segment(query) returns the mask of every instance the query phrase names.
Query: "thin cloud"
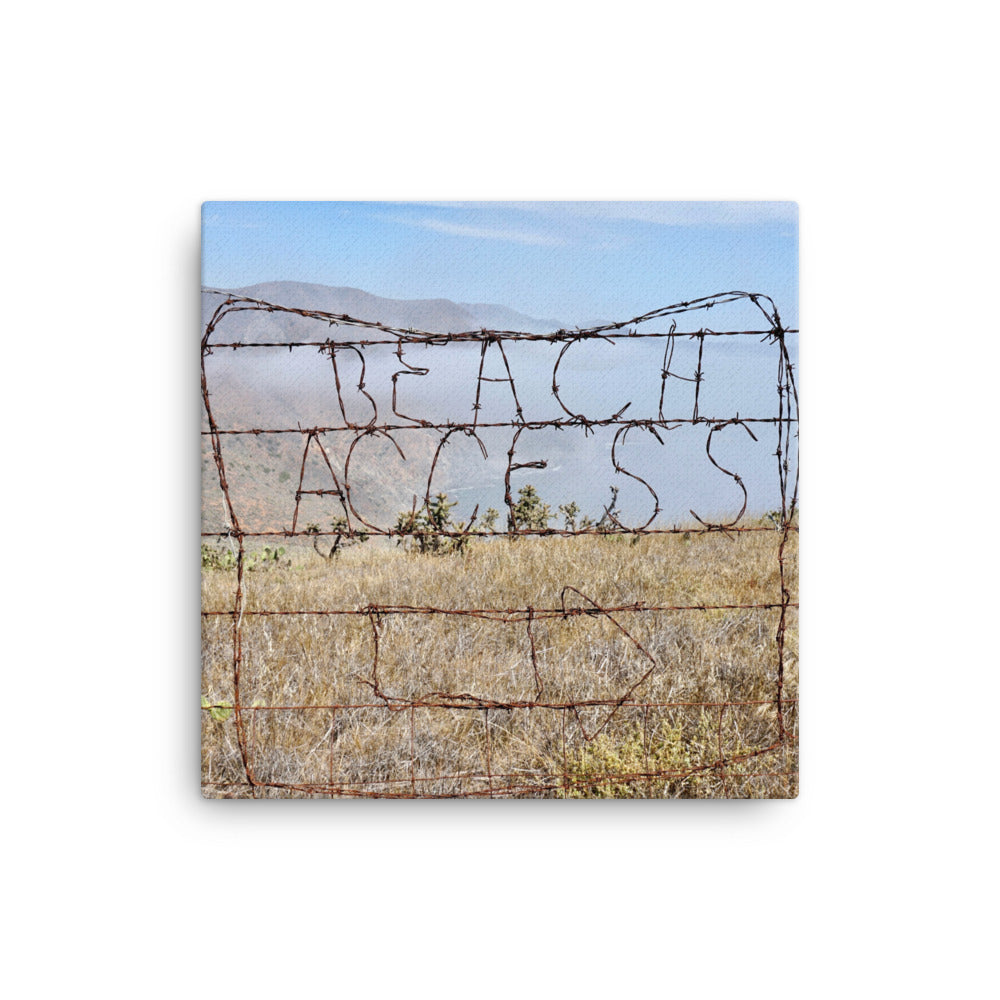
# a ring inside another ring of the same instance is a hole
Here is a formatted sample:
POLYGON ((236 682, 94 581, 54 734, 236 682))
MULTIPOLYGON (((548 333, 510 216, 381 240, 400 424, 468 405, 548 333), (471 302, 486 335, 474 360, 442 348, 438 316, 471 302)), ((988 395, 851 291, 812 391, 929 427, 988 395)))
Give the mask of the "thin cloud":
POLYGON ((613 201, 568 202, 510 202, 507 207, 543 214, 551 218, 566 218, 635 221, 668 226, 721 226, 750 225, 766 223, 798 223, 798 205, 793 201, 681 201, 647 202, 613 201))
POLYGON ((461 236, 484 240, 499 240, 527 245, 550 246, 565 245, 567 241, 562 238, 530 231, 504 228, 500 229, 452 223, 430 218, 421 219, 403 219, 395 220, 411 225, 450 235, 461 236))

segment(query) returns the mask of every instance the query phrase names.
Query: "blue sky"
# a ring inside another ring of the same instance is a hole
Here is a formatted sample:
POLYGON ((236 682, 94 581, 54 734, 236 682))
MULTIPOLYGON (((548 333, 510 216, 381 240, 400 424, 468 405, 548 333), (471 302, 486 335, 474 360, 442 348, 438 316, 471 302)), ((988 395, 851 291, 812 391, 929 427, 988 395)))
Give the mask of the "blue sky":
POLYGON ((203 206, 203 284, 227 289, 265 281, 290 280, 358 288, 386 298, 434 298, 501 304, 538 318, 553 318, 572 325, 628 318, 675 302, 729 290, 762 292, 774 298, 786 326, 798 326, 798 211, 793 202, 210 202, 203 206))

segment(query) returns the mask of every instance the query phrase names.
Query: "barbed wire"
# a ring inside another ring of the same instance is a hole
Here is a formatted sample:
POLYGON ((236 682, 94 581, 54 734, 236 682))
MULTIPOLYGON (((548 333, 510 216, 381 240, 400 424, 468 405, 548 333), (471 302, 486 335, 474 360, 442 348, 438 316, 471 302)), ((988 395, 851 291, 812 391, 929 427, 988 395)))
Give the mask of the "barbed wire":
MULTIPOLYGON (((438 794, 423 787, 432 780, 457 782, 445 795, 462 797, 570 794, 583 785, 646 785, 708 773, 718 775, 724 791, 736 765, 791 749, 796 741, 786 715, 797 710, 797 698, 785 695, 785 645, 789 611, 799 608, 791 592, 786 550, 790 535, 797 531, 798 463, 790 461, 798 424, 798 393, 787 338, 799 331, 784 328, 774 302, 766 295, 732 291, 668 306, 625 321, 544 334, 485 329, 443 334, 363 320, 347 315, 296 308, 217 290, 205 291, 222 299, 208 321, 201 342, 201 383, 207 429, 227 521, 226 528, 201 534, 235 541, 235 582, 230 609, 202 611, 203 619, 231 618, 233 718, 243 776, 239 782, 204 780, 203 787, 257 796, 268 791, 327 796, 409 797, 438 794), (486 447, 478 432, 500 427, 514 431, 503 480, 508 529, 477 528, 478 506, 459 529, 423 524, 418 534, 457 541, 498 536, 662 535, 769 531, 780 533, 776 558, 781 600, 756 603, 651 604, 640 600, 604 606, 575 586, 563 586, 557 607, 441 607, 430 605, 370 603, 355 607, 276 609, 246 607, 247 538, 258 537, 415 538, 416 497, 410 522, 387 528, 368 521, 358 512, 352 494, 350 466, 357 445, 367 437, 382 436, 407 460, 396 436, 414 430, 439 433, 421 509, 431 511, 432 480, 442 451, 455 433, 474 439, 486 458, 486 447), (650 650, 620 622, 621 615, 706 612, 776 611, 774 690, 770 700, 681 702, 642 701, 637 694, 662 665, 650 650), (491 698, 463 691, 430 691, 416 697, 387 690, 379 673, 382 620, 416 616, 471 618, 525 628, 526 658, 531 667, 536 696, 530 700, 491 698), (241 688, 246 620, 272 617, 349 616, 367 619, 372 637, 372 656, 367 672, 355 672, 355 681, 376 699, 329 704, 247 705, 241 688), (654 511, 642 525, 626 525, 611 503, 598 524, 552 528, 519 518, 511 487, 511 473, 527 468, 545 468, 546 462, 515 462, 517 440, 525 430, 613 428, 611 467, 645 488, 653 501, 654 511), (411 767, 407 779, 349 780, 335 774, 332 740, 327 782, 287 782, 259 772, 253 738, 259 713, 324 711, 334 713, 361 709, 410 714, 411 767), (275 349, 316 349, 330 360, 342 424, 287 427, 220 428, 213 412, 206 359, 219 350, 275 349), (486 767, 481 771, 419 778, 415 773, 415 711, 483 712, 486 732, 490 733, 489 712, 562 712, 563 762, 561 773, 505 774, 492 771, 487 738, 486 767), (646 715, 651 710, 696 708, 717 713, 718 755, 711 761, 679 768, 655 768, 582 777, 570 769, 566 746, 566 718, 572 717, 585 744, 592 744, 621 710, 643 710, 643 746, 646 742, 646 715), (690 511, 701 527, 653 526, 662 511, 659 495, 647 479, 622 465, 618 453, 630 432, 646 431, 663 444, 662 434, 683 425, 708 427, 705 450, 711 465, 738 485, 744 501, 731 520, 711 522, 690 511), (591 418, 568 407, 560 394, 559 367, 570 348, 586 341, 628 341, 642 339, 664 341, 658 417, 626 418, 631 402, 609 417, 591 418), (532 628, 541 621, 605 620, 646 665, 642 673, 612 698, 542 700, 545 687, 532 628), (296 435, 305 440, 290 528, 252 531, 243 528, 227 477, 221 438, 227 435, 296 435), (705 338, 754 337, 777 349, 777 415, 710 418, 700 413, 705 338), (400 412, 397 391, 399 378, 427 376, 429 369, 410 364, 403 355, 408 345, 441 346, 478 343, 480 354, 471 421, 431 421, 400 412), (721 465, 712 452, 712 436, 728 428, 740 428, 756 442, 754 428, 775 429, 780 518, 767 524, 741 524, 748 507, 748 493, 741 475, 721 465), (565 416, 549 419, 526 418, 505 346, 523 342, 562 345, 552 369, 551 392, 565 416), (374 332, 374 337, 215 342, 212 338, 225 316, 260 312, 295 316, 336 328, 374 332), (723 752, 723 716, 734 709, 762 705, 774 707, 775 729, 766 744, 728 755, 723 752), (767 329, 677 331, 676 316, 742 301, 753 304, 767 321, 767 329), (366 348, 391 345, 402 368, 392 374, 391 419, 379 421, 379 403, 366 389, 366 348), (301 502, 309 496, 331 497, 343 510, 342 523, 330 531, 298 528, 301 502), (357 390, 372 407, 365 422, 349 419, 337 354, 356 356, 361 365, 357 390), (511 420, 479 422, 483 383, 507 383, 517 414, 511 420), (664 415, 665 388, 671 378, 692 384, 694 398, 691 416, 664 415), (332 479, 333 489, 305 490, 306 461, 314 447, 332 479), (679 339, 697 341, 699 358, 692 377, 671 369, 679 339), (329 434, 353 434, 339 476, 322 439, 329 434), (506 377, 484 376, 489 349, 499 350, 506 377), (587 728, 581 710, 603 710, 603 716, 587 728), (646 324, 670 318, 668 330, 647 329, 646 324)), ((751 778, 797 778, 797 769, 752 774, 751 778)))

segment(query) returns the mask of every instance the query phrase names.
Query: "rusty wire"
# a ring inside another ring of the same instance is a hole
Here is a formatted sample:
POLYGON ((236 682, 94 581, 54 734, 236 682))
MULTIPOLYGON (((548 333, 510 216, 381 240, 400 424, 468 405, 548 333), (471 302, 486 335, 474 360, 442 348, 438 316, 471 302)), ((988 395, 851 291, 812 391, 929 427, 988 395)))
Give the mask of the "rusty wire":
MULTIPOLYGON (((678 770, 648 768, 634 772, 600 775, 602 784, 647 782, 714 772, 728 795, 727 766, 789 750, 795 741, 785 715, 797 707, 797 699, 785 696, 785 637, 788 611, 797 607, 788 584, 785 550, 790 534, 797 531, 798 465, 789 458, 798 424, 798 392, 786 337, 799 331, 784 328, 774 302, 764 294, 726 292, 668 306, 625 321, 544 334, 485 329, 443 334, 398 327, 339 314, 301 309, 210 289, 223 299, 206 325, 201 343, 201 380, 205 417, 229 527, 202 536, 231 538, 236 544, 236 578, 231 609, 202 611, 203 618, 231 617, 233 714, 244 779, 241 783, 203 780, 204 789, 258 795, 265 790, 331 797, 420 797, 422 784, 449 778, 467 782, 455 797, 499 797, 568 794, 579 781, 566 766, 566 721, 573 717, 585 743, 597 738, 621 709, 667 708, 711 709, 717 713, 717 760, 678 770), (387 439, 405 461, 405 453, 393 434, 415 428, 441 432, 428 477, 423 505, 429 510, 433 476, 441 451, 454 433, 471 436, 487 454, 477 431, 501 427, 514 429, 505 475, 506 531, 476 529, 478 507, 462 530, 431 529, 429 533, 448 538, 630 534, 780 532, 777 559, 781 601, 743 604, 650 604, 640 601, 604 607, 573 586, 563 587, 559 607, 456 608, 376 604, 353 608, 247 609, 244 588, 247 537, 381 536, 402 538, 416 531, 373 525, 358 513, 351 498, 350 462, 358 442, 375 434, 387 439), (774 697, 765 701, 659 702, 640 699, 637 692, 661 664, 614 616, 626 613, 733 611, 777 611, 774 697), (524 628, 536 697, 517 701, 492 699, 466 692, 436 691, 408 698, 385 691, 379 676, 380 626, 387 616, 457 616, 524 628), (580 528, 540 528, 517 524, 509 478, 513 470, 544 467, 544 462, 515 463, 516 440, 524 430, 615 427, 610 459, 614 470, 638 482, 651 494, 655 510, 643 525, 627 526, 607 507, 603 525, 580 528), (368 618, 374 650, 367 674, 355 673, 356 682, 376 699, 334 704, 246 705, 241 698, 244 620, 270 616, 355 616, 368 618), (335 714, 346 709, 375 709, 409 715, 411 765, 408 777, 367 782, 342 779, 334 773, 332 744, 327 782, 277 782, 255 773, 252 733, 259 713, 325 711, 335 714), (315 349, 330 359, 342 424, 332 426, 219 428, 213 413, 205 359, 219 349, 250 350, 262 348, 315 349), (735 482, 744 496, 739 513, 728 522, 710 523, 691 510, 701 528, 651 527, 661 511, 659 496, 645 479, 621 465, 616 451, 632 430, 655 435, 684 424, 707 426, 706 452, 712 465, 735 482), (657 337, 664 341, 658 418, 627 419, 624 407, 610 417, 595 419, 569 409, 560 395, 558 368, 572 345, 598 339, 610 341, 657 337), (538 663, 533 624, 544 620, 602 617, 618 630, 650 666, 615 698, 542 701, 545 685, 538 663), (305 440, 291 529, 244 531, 230 492, 221 443, 223 435, 297 435, 305 440), (705 339, 714 337, 755 337, 776 346, 778 413, 768 417, 707 417, 699 412, 705 339), (404 346, 463 344, 481 345, 472 422, 431 422, 399 411, 397 385, 399 377, 427 375, 428 369, 410 364, 404 356, 404 346), (496 774, 490 763, 490 711, 556 711, 562 714, 563 773, 496 774), (712 435, 729 427, 740 427, 756 441, 754 429, 774 426, 782 518, 776 526, 740 524, 748 505, 747 489, 738 474, 721 466, 711 452, 712 435), (486 734, 485 770, 478 773, 418 776, 413 765, 415 711, 482 712, 486 734), (551 391, 566 417, 546 420, 526 420, 504 345, 519 342, 563 344, 553 367, 551 391), (371 332, 373 336, 317 340, 212 342, 213 334, 224 316, 242 312, 292 314, 331 327, 371 332), (769 743, 726 758, 722 743, 723 715, 734 707, 774 706, 776 727, 769 743), (677 332, 676 316, 742 300, 753 303, 766 320, 767 329, 677 332), (365 389, 365 348, 389 344, 403 368, 392 375, 392 418, 380 422, 377 402, 365 389), (307 495, 333 496, 342 505, 345 527, 327 531, 298 529, 300 501, 307 495), (371 404, 372 414, 363 424, 348 419, 337 353, 349 351, 361 361, 358 390, 371 404), (515 403, 515 420, 480 422, 482 384, 486 382, 508 383, 515 403), (670 377, 695 385, 691 416, 664 416, 664 390, 670 377), (335 485, 330 491, 303 489, 308 454, 315 446, 335 485), (693 378, 670 370, 676 344, 683 337, 698 341, 698 360, 693 378), (322 441, 325 434, 354 433, 340 477, 322 441), (488 349, 497 346, 507 377, 491 378, 483 375, 488 349), (588 732, 579 711, 586 708, 607 710, 600 724, 588 732), (669 330, 648 329, 643 325, 670 317, 669 330)), ((787 768, 742 776, 745 780, 798 776, 787 768)))

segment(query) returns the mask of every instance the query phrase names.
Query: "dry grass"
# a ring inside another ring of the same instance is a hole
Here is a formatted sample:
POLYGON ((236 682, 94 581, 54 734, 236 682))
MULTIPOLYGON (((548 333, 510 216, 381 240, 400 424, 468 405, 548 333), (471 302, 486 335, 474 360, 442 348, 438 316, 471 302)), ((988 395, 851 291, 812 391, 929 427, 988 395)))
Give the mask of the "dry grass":
MULTIPOLYGON (((563 587, 572 586, 600 605, 712 605, 780 603, 777 531, 736 535, 538 538, 473 543, 465 556, 416 555, 371 544, 354 547, 327 564, 306 548, 295 554, 293 566, 245 574, 246 611, 356 610, 373 604, 458 609, 536 609, 531 622, 541 693, 533 669, 527 624, 454 615, 390 614, 378 620, 378 684, 389 698, 443 702, 432 693, 463 694, 524 707, 487 709, 467 701, 444 707, 413 707, 381 701, 370 685, 375 647, 372 618, 367 615, 244 616, 241 691, 250 757, 257 781, 309 788, 250 788, 245 782, 233 716, 220 721, 204 710, 202 755, 205 795, 275 797, 366 794, 439 796, 477 794, 541 797, 791 797, 798 791, 795 742, 759 756, 746 756, 776 742, 777 609, 649 611, 546 617, 543 609, 560 609, 563 587), (618 700, 652 669, 624 703, 566 710, 565 702, 618 700)), ((210 702, 233 701, 231 618, 203 617, 203 694, 210 702)), ((233 609, 234 571, 203 573, 203 609, 209 611, 233 609)), ((787 610, 784 697, 797 699, 797 612, 787 610)), ((785 551, 786 585, 797 602, 797 533, 790 532, 785 551)), ((797 734, 797 702, 785 707, 785 723, 793 739, 797 734)), ((568 591, 566 608, 587 608, 588 602, 568 591)))

